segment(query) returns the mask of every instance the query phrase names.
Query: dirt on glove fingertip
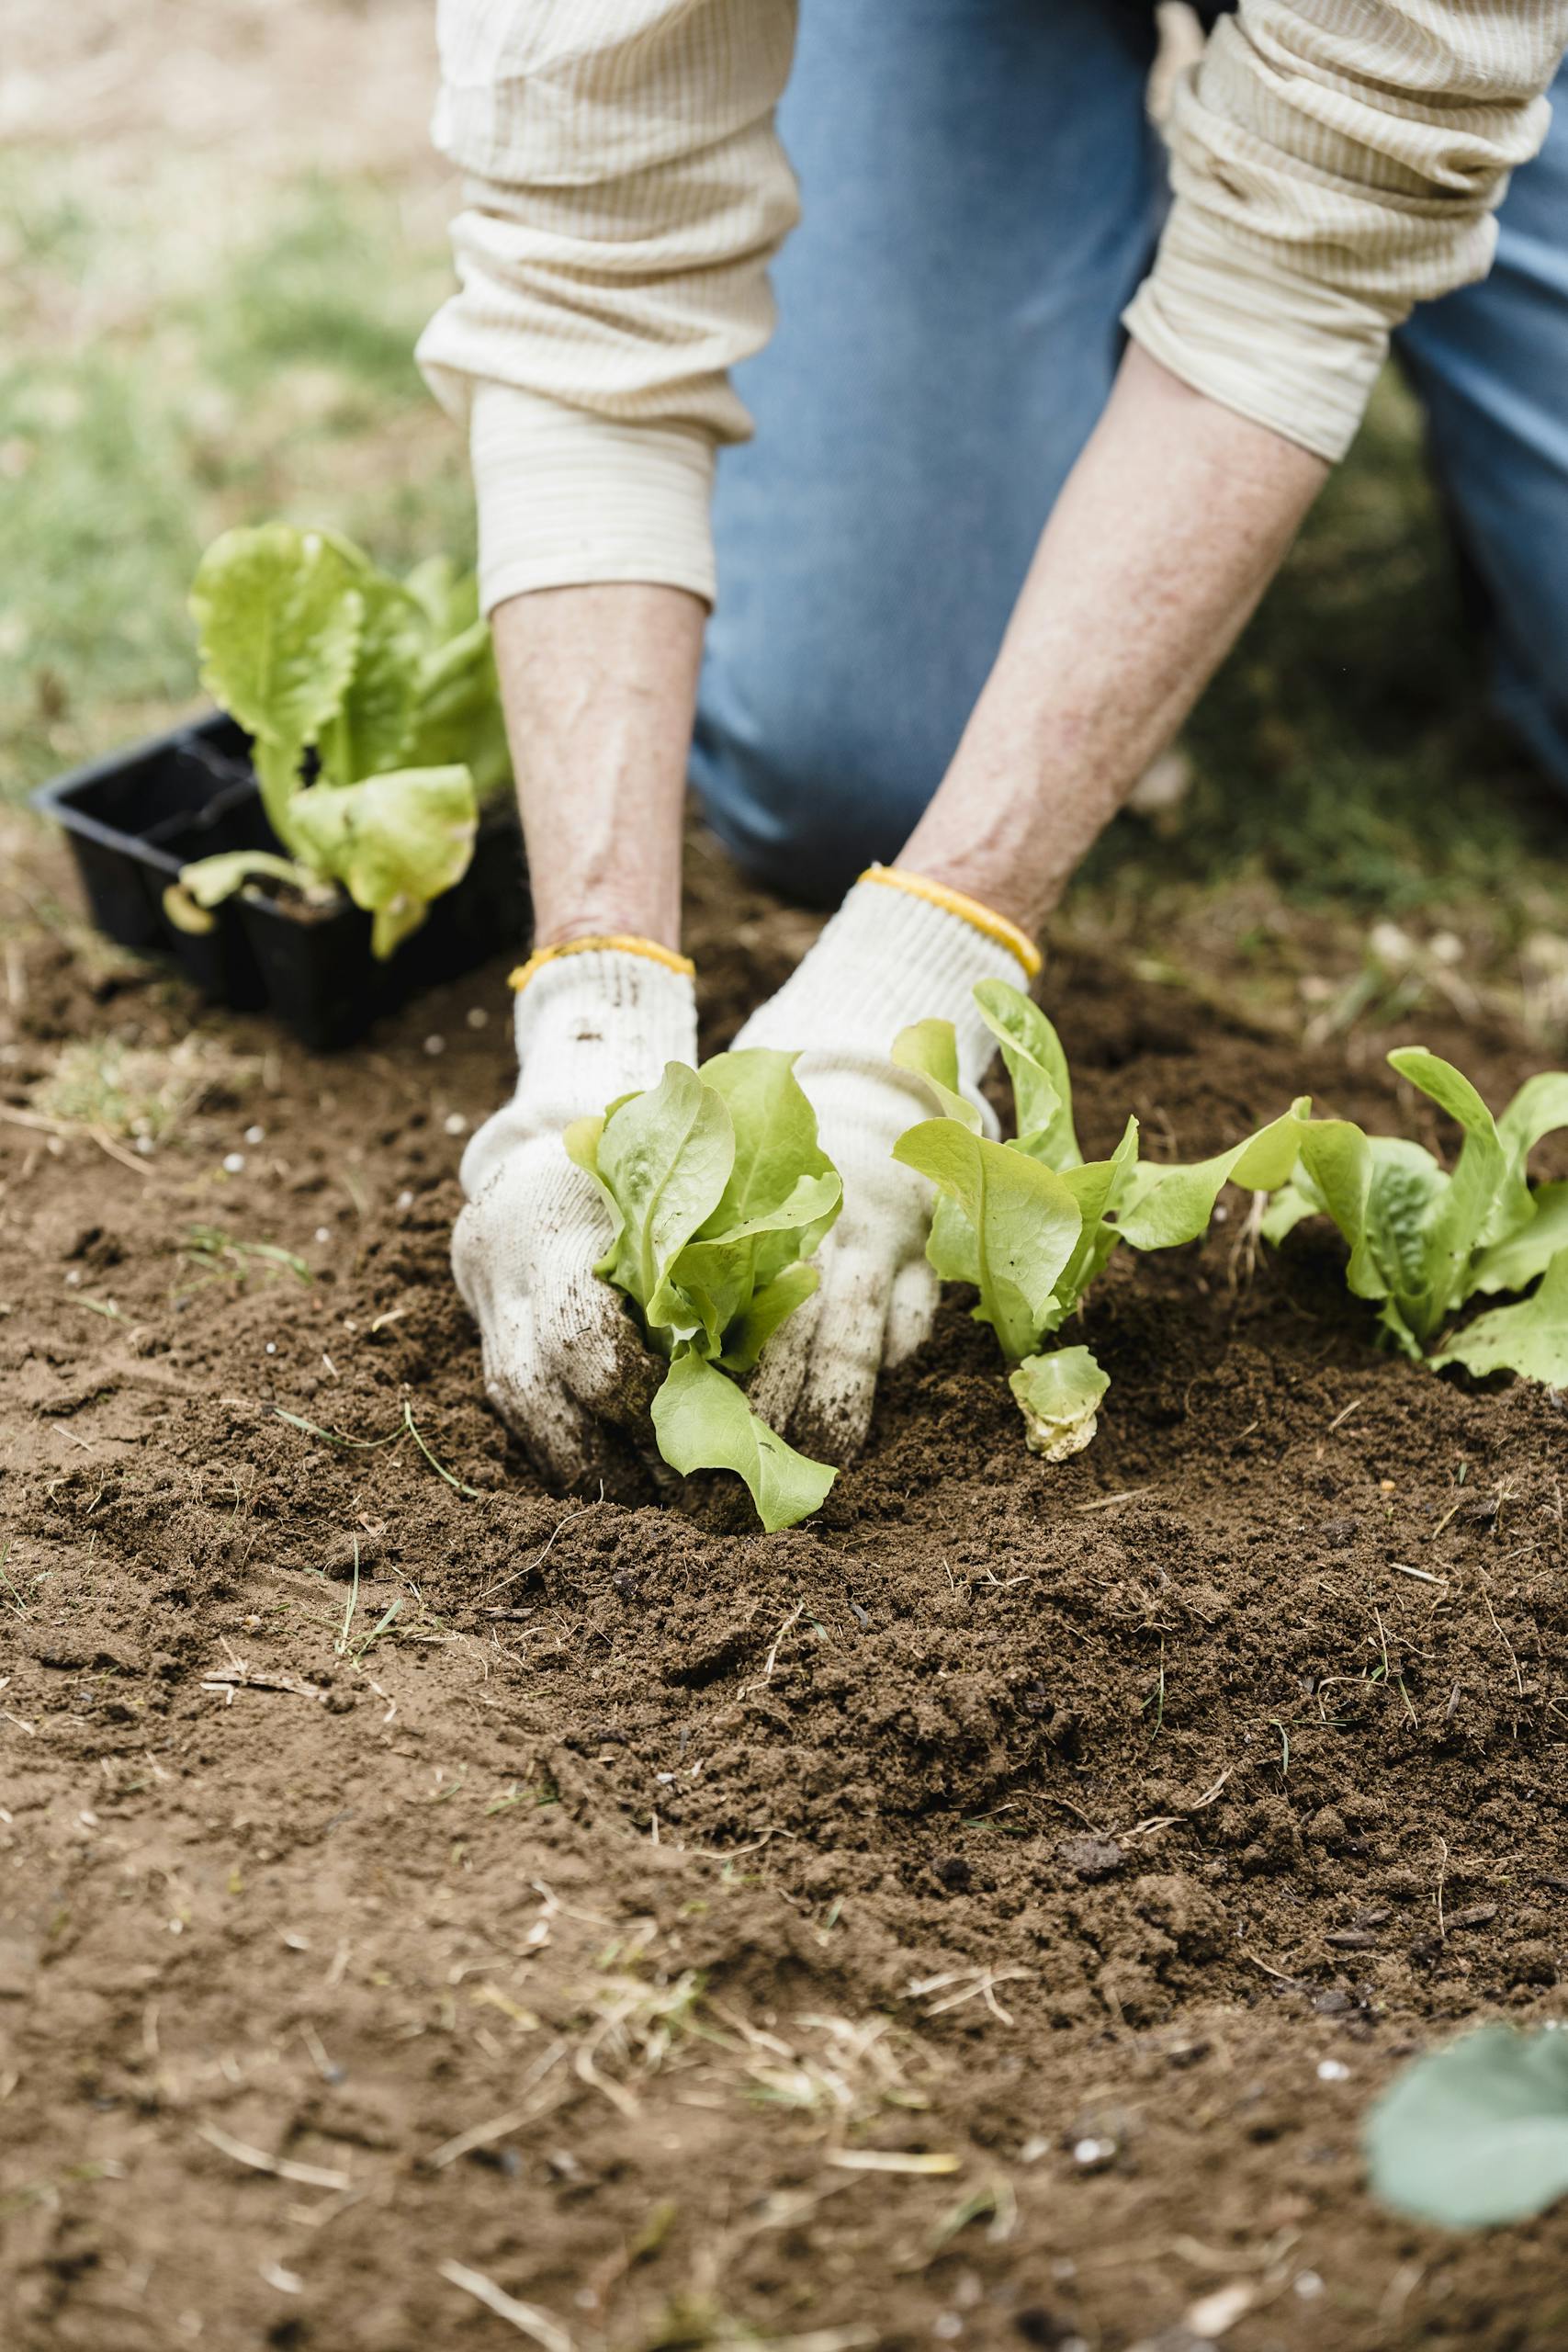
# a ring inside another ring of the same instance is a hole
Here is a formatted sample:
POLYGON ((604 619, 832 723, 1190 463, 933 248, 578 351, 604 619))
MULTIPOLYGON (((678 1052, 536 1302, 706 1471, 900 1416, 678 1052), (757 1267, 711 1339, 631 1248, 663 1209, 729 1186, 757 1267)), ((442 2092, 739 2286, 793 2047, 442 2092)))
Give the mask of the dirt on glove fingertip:
MULTIPOLYGON (((284 1057, 263 1026, 201 1016, 202 1099, 139 1168, 81 1138, 5 1123, 0 1639, 0 2338, 18 2352, 400 2352, 532 2341, 589 2352, 720 2345, 1091 2346, 1094 2352, 1545 2352, 1568 2337, 1568 2218, 1460 2238, 1404 2222, 1369 2200, 1357 2146, 1365 2106, 1406 2058, 1475 2018, 1553 2016, 1568 1953, 1562 1405, 1524 1386, 1470 1387, 1375 1352, 1332 1236, 1304 1227, 1278 1256, 1254 1252, 1237 1199, 1202 1247, 1111 1266, 1083 1329, 1113 1381, 1093 1447, 1056 1467, 1029 1456, 988 1337, 951 1298, 925 1351, 886 1378, 868 1446, 809 1527, 765 1538, 730 1482, 694 1482, 663 1507, 547 1495, 491 1414, 446 1260, 461 1139, 511 1083, 500 970, 424 1001, 352 1058, 284 1057), (194 1242, 194 1228, 294 1253, 311 1273, 194 1242)), ((1441 1019, 1313 1050, 1082 950, 1050 971, 1091 1150, 1137 1113, 1152 1150, 1213 1150, 1298 1093, 1378 1126, 1411 1117, 1380 1050, 1418 1037, 1474 1072, 1495 1103, 1543 1057, 1497 1022, 1441 1019)), ((136 973, 105 989, 57 938, 29 937, 6 1082, 20 1108, 82 1035, 166 1058, 187 1038, 190 1001, 136 973)), ((693 911, 709 1046, 790 969, 812 929, 703 854, 693 911)))

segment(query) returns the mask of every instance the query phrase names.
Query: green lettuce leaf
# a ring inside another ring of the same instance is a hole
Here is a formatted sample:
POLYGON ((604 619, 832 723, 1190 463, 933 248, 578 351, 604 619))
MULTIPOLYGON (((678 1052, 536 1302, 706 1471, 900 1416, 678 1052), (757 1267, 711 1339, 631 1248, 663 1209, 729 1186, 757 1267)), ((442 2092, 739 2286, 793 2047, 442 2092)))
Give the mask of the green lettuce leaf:
POLYGON ((242 851, 218 854, 183 866, 175 882, 164 888, 162 902, 164 915, 174 927, 190 935, 209 934, 217 925, 212 910, 258 878, 283 883, 311 898, 331 899, 333 891, 310 867, 265 851, 242 851))
POLYGON ((830 1191, 818 1186, 817 1228, 804 1238, 756 1252, 757 1279, 766 1281, 797 1254, 811 1254, 835 1218, 841 1186, 818 1142, 815 1112, 794 1075, 795 1055, 753 1047, 711 1057, 702 1067, 702 1081, 716 1090, 729 1107, 736 1136, 736 1156, 725 1191, 699 1240, 716 1242, 734 1238, 742 1227, 762 1238, 786 1206, 792 1212, 778 1234, 798 1232, 803 1182, 831 1178, 830 1191))
MULTIPOLYGON (((716 1352, 734 1370, 749 1369, 750 1364, 729 1362, 736 1350, 747 1355, 751 1341, 732 1336, 731 1327, 742 1319, 754 1333, 759 1307, 795 1270, 801 1254, 815 1249, 840 1212, 841 1185, 835 1170, 801 1176, 788 1200, 739 1226, 708 1235, 707 1227, 718 1225, 722 1206, 708 1218, 702 1232, 681 1251, 672 1270, 671 1292, 694 1309, 716 1352)), ((772 1329, 784 1317, 787 1289, 773 1302, 777 1311, 772 1329)))
POLYGON ((1263 1238, 1272 1246, 1279 1246, 1302 1221, 1314 1215, 1324 1214, 1324 1205, 1298 1170, 1296 1179, 1279 1189, 1270 1199, 1263 1214, 1260 1228, 1263 1238))
POLYGON ((908 1026, 895 1038, 890 1054, 896 1065, 921 1078, 944 1116, 977 1136, 985 1123, 979 1106, 963 1092, 960 1082, 955 1030, 949 1021, 930 1019, 908 1026))
MULTIPOLYGON (((1107 1160, 1077 1163, 1059 1171, 1083 1218, 1079 1239, 1055 1286, 1055 1299, 1043 1329, 1045 1334, 1053 1332, 1081 1306, 1083 1297, 1124 1238, 1117 1224, 1109 1221, 1120 1204, 1136 1170, 1139 1132, 1136 1119, 1131 1115, 1114 1153, 1107 1160)), ((1032 1152, 1036 1137, 1023 1139, 1018 1148, 1032 1152)))
POLYGON ((429 624, 422 606, 400 584, 373 569, 360 557, 354 582, 362 605, 362 623, 355 664, 336 710, 320 730, 320 774, 324 782, 344 786, 407 766, 420 768, 448 763, 412 757, 418 673, 428 645, 429 624))
POLYGON ((1450 2229, 1480 2228, 1517 2221, 1542 2211, 1568 2193, 1568 2032, 1546 2030, 1522 2034, 1504 2024, 1490 2024, 1407 2066, 1371 2109, 1363 2132, 1372 2188, 1381 2200, 1401 2213, 1450 2229))
POLYGON ((974 1277, 981 1293, 975 1317, 993 1327, 1007 1360, 1014 1363, 1035 1352, 1053 1301, 1054 1285, 1071 1256, 1082 1227, 1081 1214, 1063 1178, 1026 1154, 976 1135, 953 1117, 919 1123, 897 1139, 893 1157, 923 1175, 960 1209, 974 1237, 974 1277))
POLYGON ((272 853, 254 851, 219 853, 183 866, 176 883, 168 887, 164 895, 164 911, 176 928, 194 933, 209 933, 214 926, 211 910, 256 877, 279 882, 306 892, 321 888, 312 870, 272 853))
POLYGON ((1079 1346, 1031 1356, 1010 1373, 1009 1385, 1025 1418, 1028 1449, 1052 1462, 1062 1461, 1087 1446, 1096 1434, 1098 1408, 1111 1383, 1088 1348, 1079 1346))
POLYGON ((1303 1138, 1299 1183, 1332 1219, 1350 1248, 1347 1283, 1354 1296, 1384 1302, 1383 1325, 1404 1351, 1416 1356, 1443 1322, 1450 1306, 1448 1287, 1435 1287, 1436 1277, 1449 1272, 1445 1247, 1431 1238, 1441 1214, 1446 1176, 1425 1148, 1401 1137, 1369 1137, 1350 1121, 1309 1123, 1303 1138))
POLYGON ((769 1340, 818 1286, 818 1268, 803 1260, 784 1267, 771 1282, 758 1290, 724 1328, 724 1344, 716 1361, 728 1372, 741 1377, 754 1369, 769 1340))
MULTIPOLYGON (((895 1038, 891 1054, 895 1064, 921 1079, 942 1115, 977 1136, 983 1132, 984 1119, 979 1105, 964 1093, 960 1085, 955 1031, 951 1022, 931 1019, 908 1026, 895 1038)), ((943 1281, 978 1283, 976 1233, 957 1200, 939 1193, 933 1210, 927 1251, 928 1259, 943 1281)))
POLYGON ((406 755, 410 764, 433 765, 460 762, 470 769, 481 802, 510 778, 512 769, 490 628, 483 618, 474 618, 460 631, 435 643, 421 658, 414 682, 412 734, 406 755))
POLYGON ((728 1469, 743 1477, 768 1530, 792 1524, 818 1508, 836 1474, 795 1453, 753 1414, 730 1375, 751 1372, 767 1342, 818 1286, 817 1269, 807 1261, 840 1213, 841 1181, 818 1142, 815 1113, 794 1078, 791 1054, 751 1048, 715 1057, 699 1071, 670 1062, 658 1087, 618 1100, 603 1116, 575 1121, 564 1137, 569 1156, 596 1180, 610 1209, 613 1240, 597 1271, 633 1300, 649 1342, 672 1360, 652 1412, 660 1453, 676 1470, 728 1469))
POLYGON ((460 572, 452 558, 443 553, 419 562, 408 572, 402 584, 426 615, 433 641, 441 645, 466 633, 480 619, 477 574, 472 569, 460 572))
POLYGON ((1551 1258, 1534 1294, 1517 1304, 1485 1312, 1463 1329, 1446 1349, 1430 1359, 1435 1367, 1458 1363, 1477 1378, 1505 1369, 1551 1387, 1568 1387, 1568 1247, 1551 1258))
POLYGON ((676 1259, 723 1197, 737 1151, 734 1126, 724 1098, 686 1065, 670 1061, 658 1086, 625 1101, 606 1120, 598 1142, 595 1170, 616 1204, 622 1223, 611 1253, 599 1271, 637 1301, 650 1326, 681 1329, 691 1313, 669 1282, 676 1259))
POLYGON ((1473 1271, 1472 1290, 1489 1295, 1521 1292, 1529 1287, 1561 1250, 1568 1249, 1568 1182, 1538 1186, 1533 1195, 1533 1216, 1506 1238, 1483 1250, 1473 1271))
POLYGON ((1080 1164, 1082 1159, 1073 1121, 1071 1080, 1066 1057, 1055 1026, 1026 994, 1004 981, 987 980, 976 985, 975 1001, 999 1045, 1013 1092, 1020 1146, 1051 1167, 1062 1171, 1080 1164))
MULTIPOLYGON (((253 737, 253 759, 268 821, 287 850, 314 858, 297 829, 306 753, 316 751, 321 784, 345 788, 382 775, 468 768, 475 790, 489 791, 510 773, 491 633, 479 613, 476 583, 438 558, 399 582, 340 534, 278 524, 226 533, 207 550, 193 585, 190 606, 199 632, 203 684, 253 737)), ((421 921, 434 886, 376 907, 375 950, 383 955, 421 921)), ((320 838, 317 823, 306 817, 310 839, 320 838)))
POLYGON ((1426 1232, 1426 1293, 1436 1304, 1431 1328, 1436 1329, 1450 1307, 1468 1295, 1470 1261, 1483 1241, 1502 1239, 1533 1213, 1522 1170, 1511 1164, 1490 1111, 1472 1083, 1452 1065, 1422 1048, 1402 1048, 1389 1054, 1389 1064, 1459 1123, 1464 1136, 1461 1154, 1426 1232))
MULTIPOLYGON (((1464 1074, 1424 1048, 1391 1052, 1389 1063, 1460 1125, 1463 1139, 1456 1166, 1447 1172, 1425 1148, 1404 1137, 1368 1136, 1347 1120, 1311 1123, 1303 1133, 1300 1162, 1291 1182, 1280 1188, 1263 1223, 1265 1238, 1278 1243, 1308 1214, 1327 1213, 1350 1247, 1347 1284, 1357 1296, 1381 1302, 1380 1322, 1393 1342, 1417 1362, 1472 1294, 1525 1290, 1568 1248, 1568 1184, 1529 1188, 1527 1163, 1536 1142, 1568 1122, 1568 1072, 1543 1072, 1526 1082, 1497 1121, 1464 1074)), ((1458 1362, 1475 1371, 1509 1367, 1537 1378, 1557 1378, 1554 1290, 1475 1321, 1435 1363, 1458 1362)))
POLYGON ((1133 1175, 1117 1221, 1123 1239, 1139 1250, 1166 1249, 1192 1241, 1208 1229, 1220 1193, 1228 1182, 1254 1191, 1271 1192, 1287 1182, 1296 1164, 1306 1134, 1310 1099, 1303 1097, 1287 1113, 1231 1148, 1196 1164, 1138 1167, 1133 1175))
POLYGON ((1533 1147, 1548 1134, 1568 1126, 1568 1072, 1540 1072, 1527 1080, 1497 1119, 1497 1131, 1512 1169, 1522 1176, 1533 1147))
POLYGON ((269 822, 286 847, 294 848, 289 805, 303 754, 339 711, 357 659, 366 607, 352 570, 327 535, 275 524, 225 533, 208 548, 196 575, 189 604, 198 631, 203 686, 255 740, 257 774, 269 822))
POLYGON ((294 796, 290 821, 301 854, 320 871, 341 881, 356 905, 373 914, 372 950, 382 959, 424 919, 429 901, 457 882, 468 866, 478 826, 472 781, 463 768, 400 771, 345 786, 316 785, 294 796))
POLYGON ((929 1020, 903 1032, 893 1046, 894 1060, 920 1076, 947 1116, 913 1126, 895 1145, 895 1157, 927 1177, 938 1189, 927 1258, 942 1280, 970 1282, 981 1292, 976 1316, 995 1328, 1034 1448, 1057 1460, 1089 1441, 1106 1378, 1085 1349, 1042 1352, 1042 1340, 1060 1329, 1123 1241, 1143 1250, 1192 1240, 1205 1228, 1226 1181, 1269 1192, 1290 1179, 1307 1130, 1305 1097, 1280 1118, 1212 1159, 1189 1167, 1141 1167, 1137 1120, 1129 1116, 1114 1153, 1086 1164, 1074 1125, 1070 1071, 1057 1032, 1021 989, 990 979, 975 989, 976 1004, 998 1044, 1013 1086, 1019 1132, 1015 1141, 1000 1146, 982 1135, 979 1113, 959 1093, 955 1035, 950 1023, 929 1020))
POLYGON ((800 1522, 819 1509, 838 1475, 832 1467, 807 1460, 789 1446, 751 1412, 740 1389, 720 1371, 692 1351, 677 1354, 652 1405, 652 1419, 661 1456, 682 1476, 701 1470, 730 1469, 747 1485, 763 1528, 771 1532, 800 1522))
MULTIPOLYGON (((767 1049, 750 1049, 713 1057, 698 1074, 687 1072, 708 1099, 710 1122, 728 1113, 731 1156, 717 1201, 697 1203, 703 1213, 663 1264, 654 1289, 644 1291, 641 1275, 624 1264, 610 1274, 638 1298, 650 1328, 688 1334, 700 1323, 709 1356, 721 1356, 737 1370, 749 1368, 764 1340, 808 1291, 772 1288, 797 1261, 816 1250, 840 1212, 840 1181, 818 1143, 815 1114, 793 1075, 794 1056, 767 1049)), ((688 1137, 677 1144, 679 1167, 688 1175, 696 1164, 696 1144, 688 1137)), ((608 1174, 623 1211, 632 1207, 612 1168, 608 1174)), ((621 1112, 612 1111, 611 1125, 617 1133, 621 1112)), ((606 1174, 601 1141, 598 1173, 606 1174)))

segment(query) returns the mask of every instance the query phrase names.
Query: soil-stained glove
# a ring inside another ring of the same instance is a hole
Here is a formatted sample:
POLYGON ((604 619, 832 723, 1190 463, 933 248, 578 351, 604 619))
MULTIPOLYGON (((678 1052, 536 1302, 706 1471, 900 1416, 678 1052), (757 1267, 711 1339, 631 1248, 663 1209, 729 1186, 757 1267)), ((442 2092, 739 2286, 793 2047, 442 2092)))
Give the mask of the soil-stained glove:
POLYGON ((842 1462, 859 1449, 869 1425, 878 1369, 910 1354, 929 1334, 940 1284, 925 1255, 933 1197, 928 1181, 891 1159, 893 1144, 908 1126, 935 1113, 923 1083, 891 1061, 890 1047, 903 1027, 932 1016, 953 1023, 962 1084, 975 1097, 996 1046, 972 1000, 975 984, 987 977, 1017 981, 1039 970, 1039 953, 1021 931, 977 903, 897 868, 874 867, 860 880, 789 981, 745 1024, 736 1045, 799 1050, 795 1074, 817 1111, 821 1142, 844 1181, 844 1208, 818 1254, 819 1288, 772 1341, 751 1385, 752 1408, 806 1451, 842 1462))
POLYGON ((589 1487, 626 1467, 624 1431, 641 1421, 659 1377, 624 1302, 592 1270, 612 1238, 609 1217, 594 1181, 568 1159, 561 1137, 574 1118, 600 1112, 617 1096, 658 1083, 667 1060, 695 1061, 696 1027, 691 965, 651 943, 594 940, 537 954, 514 979, 519 1079, 514 1098, 475 1133, 463 1156, 459 1176, 468 1202, 453 1232, 452 1262, 458 1290, 480 1329, 486 1393, 546 1474, 565 1486, 589 1487))

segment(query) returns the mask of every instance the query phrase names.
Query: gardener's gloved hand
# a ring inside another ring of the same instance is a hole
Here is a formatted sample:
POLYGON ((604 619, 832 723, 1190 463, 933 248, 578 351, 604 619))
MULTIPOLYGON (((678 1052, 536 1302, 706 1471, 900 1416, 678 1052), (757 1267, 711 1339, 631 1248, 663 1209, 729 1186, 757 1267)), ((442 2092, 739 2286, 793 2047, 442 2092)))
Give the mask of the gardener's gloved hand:
POLYGON ((1023 933, 976 903, 894 868, 874 867, 854 888, 791 978, 744 1026, 736 1045, 800 1050, 795 1073, 818 1114, 820 1141, 844 1180, 844 1208, 818 1256, 820 1287, 770 1343, 750 1387, 752 1408, 774 1428, 810 1453, 842 1462, 859 1449, 869 1425, 878 1369, 910 1354, 929 1334, 940 1285, 924 1254, 933 1198, 928 1182, 891 1159, 893 1144, 908 1126, 936 1113, 924 1084, 892 1062, 889 1051, 900 1029, 926 1017, 951 1020, 956 1031, 961 1082, 975 1097, 996 1046, 972 1000, 975 984, 989 977, 1018 983, 1039 968, 1039 956, 1023 933))
POLYGON ((610 1242, 610 1221, 594 1182, 568 1159, 561 1136, 574 1118, 602 1112, 615 1098, 658 1083, 667 1060, 695 1061, 695 1018, 691 965, 649 943, 581 943, 530 959, 515 1001, 520 1077, 513 1100, 475 1133, 463 1156, 459 1176, 468 1202, 454 1230, 452 1261, 457 1287, 480 1329, 486 1393, 547 1476, 566 1486, 591 1487, 624 1473, 628 1454, 624 1432, 642 1422, 659 1377, 624 1301, 592 1270, 610 1242))

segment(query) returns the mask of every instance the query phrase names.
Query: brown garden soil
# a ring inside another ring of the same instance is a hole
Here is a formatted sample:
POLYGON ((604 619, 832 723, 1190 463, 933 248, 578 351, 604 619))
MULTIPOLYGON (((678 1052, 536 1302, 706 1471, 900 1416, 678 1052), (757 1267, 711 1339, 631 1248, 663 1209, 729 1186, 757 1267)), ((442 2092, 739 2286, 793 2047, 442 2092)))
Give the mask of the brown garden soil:
MULTIPOLYGON (((1031 1459, 985 1334, 952 1302, 920 1357, 886 1380, 869 1446, 809 1528, 765 1538, 722 1487, 636 1507, 550 1496, 490 1413, 446 1261, 459 1139, 511 1083, 502 970, 423 1001, 355 1056, 316 1061, 56 930, 13 946, 0 1102, 4 1474, 0 1480, 0 2339, 16 2352, 393 2352, 738 2345, 1185 2347, 1221 2338, 1235 2352, 1560 2346, 1568 2337, 1568 2218, 1453 2240, 1374 2208, 1357 2154, 1360 2115, 1400 2062, 1476 2014, 1551 2015, 1568 1951, 1563 1413, 1540 1391, 1476 1391, 1379 1355, 1315 1228, 1253 1264, 1240 1201, 1202 1248, 1111 1267, 1086 1322, 1114 1384, 1097 1443, 1062 1468, 1031 1459), (74 1040, 108 1038, 193 1094, 155 1153, 46 1126, 74 1040), (232 1247, 260 1240, 297 1254, 314 1279, 232 1247)), ((1156 1153, 1212 1149, 1309 1086, 1321 1104, 1380 1124, 1413 1115, 1368 1039, 1320 1047, 1134 978, 1120 956, 1077 948, 1049 972, 1093 1148, 1136 1111, 1156 1153)), ((692 921, 711 1044, 784 974, 813 928, 699 855, 692 921)), ((1501 1098, 1541 1057, 1491 1016, 1421 1024, 1501 1098)))

